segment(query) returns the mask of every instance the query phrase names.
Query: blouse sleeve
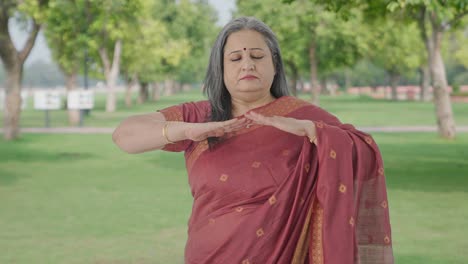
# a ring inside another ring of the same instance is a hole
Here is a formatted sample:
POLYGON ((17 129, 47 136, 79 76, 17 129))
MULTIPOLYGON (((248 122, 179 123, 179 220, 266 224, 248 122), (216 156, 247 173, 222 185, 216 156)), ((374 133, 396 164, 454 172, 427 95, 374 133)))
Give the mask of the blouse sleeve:
MULTIPOLYGON (((209 101, 201 101, 199 102, 193 102, 185 103, 158 110, 164 116, 166 121, 186 122, 191 123, 199 123, 206 122, 209 114, 209 101)), ((166 144, 162 150, 168 151, 175 152, 187 151, 192 145, 194 141, 188 140, 184 140, 173 143, 175 144, 166 144)))

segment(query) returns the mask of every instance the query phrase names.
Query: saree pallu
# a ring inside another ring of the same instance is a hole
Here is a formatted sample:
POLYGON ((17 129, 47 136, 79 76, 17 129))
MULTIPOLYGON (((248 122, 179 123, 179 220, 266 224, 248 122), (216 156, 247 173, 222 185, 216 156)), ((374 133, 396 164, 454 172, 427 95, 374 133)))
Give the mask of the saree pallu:
MULTIPOLYGON (((195 142, 187 140, 164 146, 166 151, 184 151, 190 187, 194 199, 191 216, 188 225, 188 238, 185 250, 185 262, 190 264, 215 263, 230 263, 251 264, 255 263, 342 264, 350 263, 363 264, 384 264, 393 263, 392 242, 383 164, 379 150, 371 136, 357 130, 353 126, 341 124, 337 118, 318 107, 293 97, 284 96, 266 105, 252 110, 267 116, 282 116, 314 121, 317 132, 317 140, 313 145, 307 137, 301 137, 267 126, 255 125, 225 136, 220 143, 210 149, 206 141, 195 142)), ((211 111, 207 100, 175 106, 161 110, 167 121, 206 122, 211 111)))

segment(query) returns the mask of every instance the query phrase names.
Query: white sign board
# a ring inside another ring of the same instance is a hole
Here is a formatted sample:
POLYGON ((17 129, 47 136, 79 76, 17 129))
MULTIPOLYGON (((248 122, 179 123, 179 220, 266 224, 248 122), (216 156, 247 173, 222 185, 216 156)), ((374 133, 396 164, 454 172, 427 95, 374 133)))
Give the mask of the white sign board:
POLYGON ((61 97, 59 92, 57 91, 35 91, 34 94, 34 108, 38 110, 59 110, 61 107, 61 97))
POLYGON ((68 92, 68 97, 67 101, 68 105, 68 109, 92 109, 94 106, 94 94, 92 91, 88 90, 75 90, 77 91, 72 91, 68 92))
MULTIPOLYGON (((26 91, 21 91, 21 101, 22 99, 21 105, 21 109, 25 109, 27 105, 27 99, 28 95, 26 91)), ((5 106, 6 98, 5 92, 4 91, 0 91, 0 111, 3 111, 5 106)))

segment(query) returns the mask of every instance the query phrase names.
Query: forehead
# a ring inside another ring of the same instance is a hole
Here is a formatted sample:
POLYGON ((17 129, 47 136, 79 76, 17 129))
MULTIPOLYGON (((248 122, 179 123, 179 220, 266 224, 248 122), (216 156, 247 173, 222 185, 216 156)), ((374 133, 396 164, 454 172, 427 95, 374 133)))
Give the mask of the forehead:
POLYGON ((243 30, 232 33, 228 37, 224 49, 224 51, 228 53, 233 51, 242 50, 245 48, 247 49, 260 48, 267 52, 269 51, 269 49, 262 34, 256 31, 252 30, 243 30))

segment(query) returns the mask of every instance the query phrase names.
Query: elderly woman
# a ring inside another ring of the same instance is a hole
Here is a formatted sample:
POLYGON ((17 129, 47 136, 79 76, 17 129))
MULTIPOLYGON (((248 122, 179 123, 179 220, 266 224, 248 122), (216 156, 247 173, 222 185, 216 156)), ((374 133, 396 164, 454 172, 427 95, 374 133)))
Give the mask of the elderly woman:
POLYGON ((137 153, 160 149, 168 151, 184 151, 190 186, 194 200, 188 228, 188 239, 185 250, 185 263, 323 263, 332 264, 355 263, 393 263, 388 206, 382 160, 376 143, 370 136, 357 130, 351 125, 344 125, 334 116, 308 102, 289 96, 279 46, 273 32, 262 22, 254 18, 242 17, 229 22, 219 34, 212 50, 204 85, 207 101, 185 103, 167 108, 155 113, 133 116, 123 121, 113 133, 114 142, 126 152, 137 153))

